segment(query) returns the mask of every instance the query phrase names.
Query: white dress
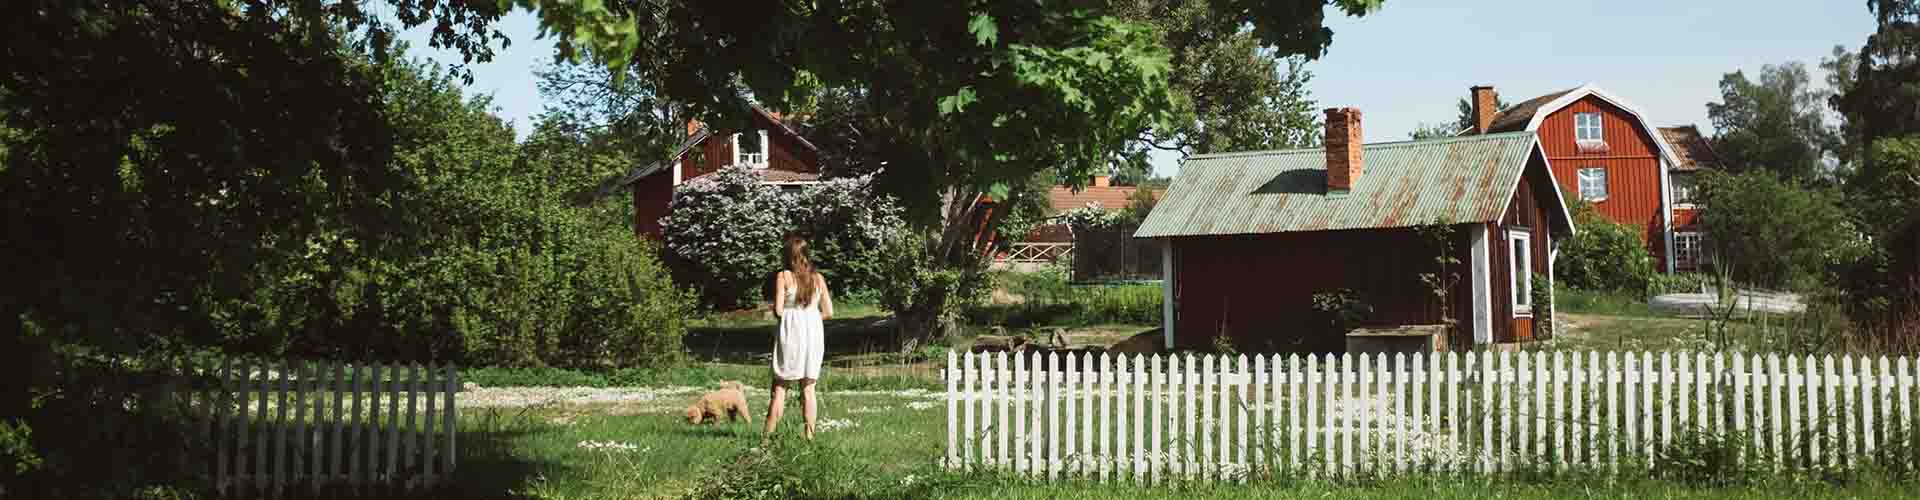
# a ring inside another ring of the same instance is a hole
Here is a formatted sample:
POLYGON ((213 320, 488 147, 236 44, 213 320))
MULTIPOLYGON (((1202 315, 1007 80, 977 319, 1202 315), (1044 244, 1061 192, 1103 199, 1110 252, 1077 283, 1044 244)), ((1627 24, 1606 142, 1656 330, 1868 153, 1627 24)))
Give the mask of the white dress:
POLYGON ((778 335, 774 345, 771 363, 774 377, 779 380, 818 379, 820 375, 824 347, 822 318, 818 307, 820 295, 824 292, 817 287, 807 303, 801 305, 797 299, 797 287, 787 289, 786 307, 781 311, 778 335))

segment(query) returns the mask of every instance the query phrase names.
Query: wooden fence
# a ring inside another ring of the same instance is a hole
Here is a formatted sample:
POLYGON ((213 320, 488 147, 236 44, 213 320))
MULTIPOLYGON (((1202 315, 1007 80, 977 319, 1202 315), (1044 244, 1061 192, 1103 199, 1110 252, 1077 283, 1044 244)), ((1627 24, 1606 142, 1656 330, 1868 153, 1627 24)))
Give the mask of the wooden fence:
POLYGON ((1532 469, 1647 467, 1677 439, 1715 438, 1740 461, 1783 468, 1845 468, 1863 465, 1886 443, 1913 444, 1916 365, 1907 358, 1704 354, 1700 353, 1503 352, 1370 355, 1217 357, 1169 356, 949 355, 947 366, 947 445, 944 461, 951 467, 997 467, 1032 476, 1159 481, 1168 477, 1240 480, 1251 475, 1351 476, 1433 471, 1488 473, 1532 469))
POLYGON ((213 382, 200 396, 207 406, 200 423, 203 440, 212 444, 214 480, 222 495, 243 492, 278 492, 301 485, 317 491, 324 485, 415 487, 433 484, 456 470, 457 423, 456 396, 461 386, 454 366, 349 365, 334 363, 288 363, 235 365, 229 361, 217 374, 200 374, 213 382))

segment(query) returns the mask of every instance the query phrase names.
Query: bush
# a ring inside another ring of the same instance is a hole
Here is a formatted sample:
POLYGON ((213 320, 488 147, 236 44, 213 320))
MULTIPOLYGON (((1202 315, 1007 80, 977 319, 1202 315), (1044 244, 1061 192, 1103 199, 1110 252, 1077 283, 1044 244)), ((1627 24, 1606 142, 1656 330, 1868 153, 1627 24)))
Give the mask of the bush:
POLYGON ((700 285, 703 303, 720 307, 734 307, 764 299, 770 275, 783 268, 780 237, 788 231, 799 231, 809 237, 810 257, 840 294, 875 288, 885 281, 885 274, 870 260, 862 259, 904 226, 899 207, 891 198, 873 193, 870 176, 826 181, 792 193, 761 182, 758 172, 737 165, 697 179, 678 187, 668 216, 662 219, 667 249, 682 262, 681 281, 700 285))
POLYGON ((1560 254, 1553 268, 1559 281, 1569 287, 1591 290, 1645 292, 1650 279, 1655 273, 1651 258, 1640 236, 1638 227, 1613 222, 1600 214, 1589 204, 1584 202, 1573 202, 1577 234, 1561 244, 1560 254))
POLYGON ((1701 184, 1702 202, 1711 209, 1703 212, 1698 223, 1704 233, 1713 235, 1705 241, 1715 256, 1715 264, 1725 267, 1735 281, 1763 287, 1809 289, 1826 282, 1844 267, 1858 261, 1868 253, 1868 245, 1840 205, 1838 194, 1828 189, 1807 187, 1781 180, 1769 172, 1754 171, 1738 175, 1709 172, 1701 184))

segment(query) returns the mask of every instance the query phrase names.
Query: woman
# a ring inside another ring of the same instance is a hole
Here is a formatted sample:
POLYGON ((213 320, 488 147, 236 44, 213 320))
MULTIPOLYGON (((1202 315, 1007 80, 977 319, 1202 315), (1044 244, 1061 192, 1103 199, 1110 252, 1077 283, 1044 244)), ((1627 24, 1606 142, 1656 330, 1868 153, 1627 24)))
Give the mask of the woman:
POLYGON ((771 364, 773 378, 764 433, 771 437, 783 413, 786 394, 790 385, 798 385, 802 400, 805 438, 813 439, 816 427, 816 403, 815 384, 820 374, 823 351, 823 319, 832 315, 832 299, 824 278, 816 271, 806 255, 806 241, 791 232, 784 239, 785 270, 777 273, 773 300, 770 306, 779 319, 778 337, 774 345, 771 364))

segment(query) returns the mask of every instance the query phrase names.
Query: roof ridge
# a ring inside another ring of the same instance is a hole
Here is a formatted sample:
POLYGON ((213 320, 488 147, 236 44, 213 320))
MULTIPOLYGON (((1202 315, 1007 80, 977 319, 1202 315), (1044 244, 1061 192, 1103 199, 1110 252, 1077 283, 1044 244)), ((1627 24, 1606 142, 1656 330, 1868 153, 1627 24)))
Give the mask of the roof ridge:
MULTIPOLYGON (((1364 143, 1362 148, 1393 147, 1401 147, 1473 141, 1487 141, 1522 136, 1531 136, 1535 133, 1531 131, 1512 131, 1495 133, 1420 139, 1403 140, 1369 143, 1364 143)), ((1311 148, 1301 148, 1228 152, 1200 154, 1189 157, 1188 160, 1203 159, 1260 156, 1271 156, 1306 153, 1320 153, 1326 151, 1322 146, 1311 148)))

